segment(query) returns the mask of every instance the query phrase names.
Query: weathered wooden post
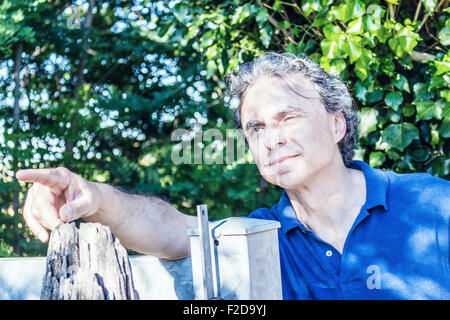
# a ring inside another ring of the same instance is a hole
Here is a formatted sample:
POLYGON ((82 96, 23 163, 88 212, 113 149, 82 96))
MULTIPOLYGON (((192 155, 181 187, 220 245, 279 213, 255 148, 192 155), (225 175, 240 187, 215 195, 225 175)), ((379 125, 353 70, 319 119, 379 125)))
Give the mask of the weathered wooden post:
POLYGON ((239 300, 267 299, 274 300, 282 299, 281 276, 277 230, 280 226, 280 222, 260 219, 233 217, 209 223, 206 227, 210 233, 211 242, 209 246, 212 255, 205 254, 202 242, 205 226, 200 225, 200 231, 197 227, 188 231, 190 237, 193 281, 195 299, 211 299, 211 295, 216 299, 239 300), (205 264, 205 256, 210 256, 211 265, 213 281, 213 294, 208 293, 211 289, 205 291, 205 283, 209 282, 207 276, 211 272, 204 272, 205 264))
POLYGON ((59 225, 51 234, 47 254, 47 263, 41 295, 41 299, 46 300, 135 300, 140 298, 134 286, 131 267, 126 250, 112 233, 110 228, 97 223, 81 223, 79 230, 74 223, 59 225))

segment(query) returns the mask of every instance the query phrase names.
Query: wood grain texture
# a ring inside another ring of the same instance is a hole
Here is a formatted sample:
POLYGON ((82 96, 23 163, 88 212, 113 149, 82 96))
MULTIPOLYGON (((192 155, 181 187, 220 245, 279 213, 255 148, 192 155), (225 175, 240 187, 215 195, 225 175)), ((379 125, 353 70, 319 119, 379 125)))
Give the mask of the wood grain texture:
POLYGON ((58 225, 51 235, 48 246, 46 271, 43 281, 43 286, 41 294, 41 300, 136 300, 140 297, 134 286, 131 267, 126 250, 112 233, 110 228, 97 223, 81 223, 78 229, 74 223, 58 225))

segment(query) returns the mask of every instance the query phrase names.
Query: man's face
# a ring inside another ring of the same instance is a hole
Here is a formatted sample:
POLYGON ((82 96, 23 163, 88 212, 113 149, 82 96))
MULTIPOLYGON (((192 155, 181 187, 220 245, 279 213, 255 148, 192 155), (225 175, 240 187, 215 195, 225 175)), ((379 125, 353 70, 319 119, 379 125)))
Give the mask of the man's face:
POLYGON ((241 120, 250 150, 262 175, 268 182, 289 190, 301 187, 312 177, 341 157, 337 143, 345 135, 345 120, 342 113, 335 115, 328 113, 322 103, 318 94, 310 81, 302 77, 290 77, 282 79, 275 77, 265 77, 260 79, 247 90, 243 98, 241 113, 241 120))

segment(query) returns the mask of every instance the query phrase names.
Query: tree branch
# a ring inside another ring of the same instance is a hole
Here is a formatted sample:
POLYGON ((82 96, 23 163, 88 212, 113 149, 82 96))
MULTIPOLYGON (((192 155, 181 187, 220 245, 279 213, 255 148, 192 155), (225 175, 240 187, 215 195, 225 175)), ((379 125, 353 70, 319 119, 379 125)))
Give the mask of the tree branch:
MULTIPOLYGON (((82 42, 81 47, 80 58, 76 73, 77 78, 73 90, 73 96, 75 100, 78 100, 79 96, 78 90, 84 81, 84 69, 86 65, 87 61, 87 53, 88 45, 89 29, 91 28, 93 17, 93 9, 95 5, 95 0, 90 0, 88 10, 85 19, 85 21, 82 32, 82 42)), ((70 135, 66 138, 65 145, 65 151, 70 155, 68 159, 72 158, 74 145, 74 142, 71 136, 75 134, 75 132, 77 125, 77 120, 75 117, 72 121, 72 125, 70 129, 70 135)), ((64 164, 70 169, 71 169, 70 165, 64 164)))
POLYGON ((393 4, 392 3, 388 3, 389 12, 390 14, 390 18, 391 20, 395 20, 395 8, 393 4))
POLYGON ((313 21, 306 16, 298 5, 298 4, 294 2, 293 4, 292 2, 292 6, 297 13, 301 15, 307 20, 310 25, 310 27, 314 34, 321 39, 325 38, 324 37, 324 35, 320 32, 321 31, 316 29, 311 26, 313 22, 313 21))
POLYGON ((419 62, 423 62, 431 60, 433 60, 437 57, 434 55, 423 52, 413 51, 411 54, 411 60, 414 61, 419 62))
MULTIPOLYGON (((287 39, 295 44, 299 44, 294 40, 294 36, 287 30, 283 28, 282 28, 278 25, 278 21, 270 15, 269 16, 268 14, 267 19, 271 25, 272 24, 276 29, 280 30, 287 39)), ((257 3, 262 7, 264 7, 264 5, 261 0, 257 0, 257 3)))
POLYGON ((14 47, 14 70, 13 74, 14 80, 14 84, 13 95, 14 99, 13 118, 13 130, 16 131, 18 127, 19 121, 20 104, 19 106, 20 98, 20 73, 22 69, 22 61, 23 41, 18 41, 14 47))
POLYGON ((416 22, 418 19, 419 14, 421 9, 423 0, 419 0, 419 2, 416 9, 414 17, 413 22, 416 22))
POLYGON ((446 0, 441 0, 435 8, 431 13, 427 13, 424 18, 423 20, 417 29, 416 32, 419 32, 423 27, 427 21, 433 14, 434 12, 439 10, 439 9, 443 4, 445 1, 446 0))

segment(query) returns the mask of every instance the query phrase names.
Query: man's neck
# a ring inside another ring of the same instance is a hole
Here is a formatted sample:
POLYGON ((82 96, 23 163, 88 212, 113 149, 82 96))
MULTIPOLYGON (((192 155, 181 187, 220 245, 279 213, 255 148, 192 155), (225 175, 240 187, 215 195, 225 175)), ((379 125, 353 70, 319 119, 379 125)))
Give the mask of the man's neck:
POLYGON ((304 184, 301 188, 294 190, 286 190, 293 207, 299 220, 320 238, 330 244, 342 253, 346 237, 360 211, 361 206, 365 203, 366 195, 366 188, 364 175, 362 171, 348 168, 339 162, 322 171, 311 180, 304 184))

